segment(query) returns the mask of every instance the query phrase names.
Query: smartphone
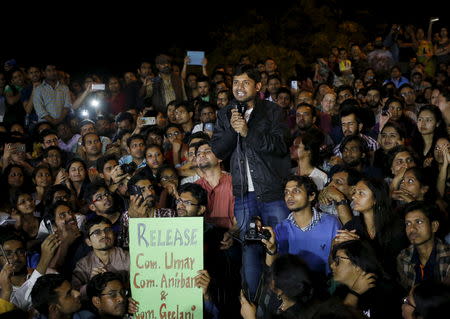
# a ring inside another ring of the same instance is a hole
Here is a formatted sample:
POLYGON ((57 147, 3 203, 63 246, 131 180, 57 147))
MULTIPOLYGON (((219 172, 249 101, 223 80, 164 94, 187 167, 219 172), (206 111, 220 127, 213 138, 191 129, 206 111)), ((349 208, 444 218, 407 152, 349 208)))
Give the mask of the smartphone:
POLYGON ((106 86, 104 85, 106 84, 92 84, 92 90, 95 91, 104 91, 106 86))
POLYGON ((203 130, 206 131, 213 131, 214 129, 214 123, 205 123, 204 126, 203 130))
POLYGON ((144 122, 144 124, 145 126, 150 125, 155 125, 156 123, 156 118, 154 117, 142 117, 142 119, 144 122))
POLYGON ((128 188, 129 194, 132 195, 142 195, 142 192, 140 187, 136 185, 130 185, 128 188))
POLYGON ((291 88, 297 90, 298 90, 298 81, 294 80, 295 81, 291 81, 291 88))
POLYGON ((3 248, 3 245, 0 245, 0 248, 3 256, 8 264, 10 263, 9 259, 7 257, 3 248))
POLYGON ((47 219, 45 222, 46 226, 49 231, 50 234, 54 234, 55 233, 53 227, 51 220, 47 219))

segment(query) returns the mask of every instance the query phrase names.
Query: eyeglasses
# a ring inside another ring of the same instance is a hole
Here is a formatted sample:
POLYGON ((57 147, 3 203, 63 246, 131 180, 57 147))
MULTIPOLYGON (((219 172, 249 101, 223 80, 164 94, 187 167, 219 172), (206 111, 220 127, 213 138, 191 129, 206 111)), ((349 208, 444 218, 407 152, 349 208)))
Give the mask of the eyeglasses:
POLYGON ((97 195, 95 199, 96 200, 93 200, 94 203, 100 201, 101 201, 107 198, 112 196, 112 193, 108 192, 105 192, 105 193, 97 195))
POLYGON ((125 298, 129 295, 129 291, 127 290, 122 290, 118 291, 114 290, 104 294, 100 294, 100 296, 108 296, 113 299, 116 299, 119 295, 124 298, 125 298))
POLYGON ((168 133, 167 136, 168 138, 175 137, 181 134, 181 132, 176 131, 172 133, 168 133))
POLYGON ((171 180, 176 180, 179 178, 176 176, 163 176, 165 177, 161 177, 161 182, 165 182, 171 180))
POLYGON ((12 258, 15 254, 17 257, 21 257, 25 256, 26 252, 27 251, 23 248, 20 248, 14 251, 8 250, 4 250, 4 255, 8 258, 12 258))
POLYGON ((178 199, 175 201, 176 205, 177 205, 181 204, 189 206, 200 206, 199 204, 193 203, 189 200, 186 200, 178 199))
POLYGON ((408 305, 414 308, 416 308, 416 306, 412 305, 410 301, 409 300, 408 296, 407 296, 403 298, 402 301, 403 304, 408 305))
POLYGON ((338 265, 339 267, 340 259, 345 259, 350 260, 350 258, 336 255, 333 259, 333 260, 337 267, 338 265))
POLYGON ((93 236, 95 237, 99 237, 103 232, 105 235, 110 234, 114 231, 113 230, 111 227, 107 227, 103 229, 98 229, 94 231, 89 234, 89 237, 93 236))

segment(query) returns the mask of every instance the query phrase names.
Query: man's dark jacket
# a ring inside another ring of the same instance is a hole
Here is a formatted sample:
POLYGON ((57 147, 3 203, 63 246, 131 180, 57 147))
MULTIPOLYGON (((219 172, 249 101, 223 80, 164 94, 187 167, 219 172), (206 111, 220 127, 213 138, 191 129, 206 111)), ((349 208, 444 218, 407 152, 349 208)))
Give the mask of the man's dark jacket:
POLYGON ((239 136, 239 148, 238 144, 238 135, 230 125, 232 104, 223 108, 218 112, 218 116, 211 142, 213 153, 223 161, 231 155, 230 164, 233 183, 233 194, 237 197, 247 193, 248 186, 245 161, 247 157, 257 199, 264 202, 268 202, 283 199, 284 179, 289 175, 290 167, 290 158, 288 150, 289 132, 287 125, 283 119, 282 109, 273 102, 257 99, 248 123, 248 133, 246 137, 239 136))

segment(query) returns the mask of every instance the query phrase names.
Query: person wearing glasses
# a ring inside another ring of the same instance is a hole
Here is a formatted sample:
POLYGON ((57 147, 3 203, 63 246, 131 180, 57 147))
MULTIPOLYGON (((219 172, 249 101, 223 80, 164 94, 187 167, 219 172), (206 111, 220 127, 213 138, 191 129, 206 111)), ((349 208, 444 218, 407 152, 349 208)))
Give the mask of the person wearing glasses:
POLYGON ((121 226, 120 223, 120 219, 123 212, 123 208, 120 208, 119 205, 116 205, 116 201, 113 195, 105 184, 101 183, 95 183, 89 185, 86 190, 85 196, 85 200, 91 213, 87 215, 87 219, 89 220, 96 216, 101 216, 108 219, 112 225, 113 231, 116 236, 119 234, 121 226))
POLYGON ((86 286, 90 279, 96 275, 103 272, 110 271, 119 275, 123 282, 126 282, 129 275, 130 264, 129 253, 121 248, 115 245, 115 237, 112 225, 109 219, 102 216, 96 216, 85 223, 85 243, 93 249, 89 254, 82 258, 78 261, 72 276, 72 285, 75 289, 79 289, 83 300, 86 295, 86 286))
POLYGON ((335 245, 330 255, 330 265, 332 272, 332 280, 339 285, 330 288, 333 290, 332 294, 342 298, 345 305, 355 308, 362 312, 366 316, 372 318, 386 318, 386 315, 391 318, 400 318, 400 313, 401 297, 403 292, 400 286, 384 272, 381 262, 377 258, 374 251, 369 243, 364 240, 350 240, 335 245))
POLYGON ((1 249, 0 250, 0 299, 8 301, 24 311, 28 311, 31 306, 31 300, 29 292, 38 278, 45 274, 50 263, 55 253, 61 242, 56 235, 50 235, 44 240, 41 246, 41 254, 39 262, 35 270, 29 275, 27 269, 27 256, 26 243, 24 239, 13 232, 2 229, 0 240, 1 249))
POLYGON ((89 303, 92 309, 95 310, 95 318, 104 319, 124 318, 127 313, 132 315, 137 311, 138 303, 129 296, 129 290, 127 290, 123 280, 120 276, 112 272, 103 272, 92 277, 87 286, 87 294, 89 303))

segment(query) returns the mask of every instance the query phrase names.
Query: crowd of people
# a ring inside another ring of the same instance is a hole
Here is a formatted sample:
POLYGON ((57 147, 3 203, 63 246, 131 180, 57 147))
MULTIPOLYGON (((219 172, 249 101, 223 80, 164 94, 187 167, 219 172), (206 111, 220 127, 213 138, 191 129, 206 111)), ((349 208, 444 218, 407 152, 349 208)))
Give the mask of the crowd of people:
POLYGON ((130 293, 129 218, 164 218, 202 216, 204 220, 204 264, 194 281, 204 296, 204 318, 429 318, 445 318, 450 305, 450 226, 448 213, 450 200, 450 44, 446 27, 433 36, 433 19, 426 35, 421 27, 393 25, 389 33, 366 44, 349 43, 342 47, 333 47, 310 68, 297 68, 295 75, 287 77, 279 71, 275 58, 256 59, 246 55, 234 64, 215 65, 211 73, 205 58, 199 73, 193 73, 188 56, 180 67, 166 53, 140 63, 136 70, 117 76, 87 75, 81 83, 53 64, 22 66, 18 60, 6 60, 0 73, 0 267, 0 318, 123 318, 139 311, 139 304, 130 293))

